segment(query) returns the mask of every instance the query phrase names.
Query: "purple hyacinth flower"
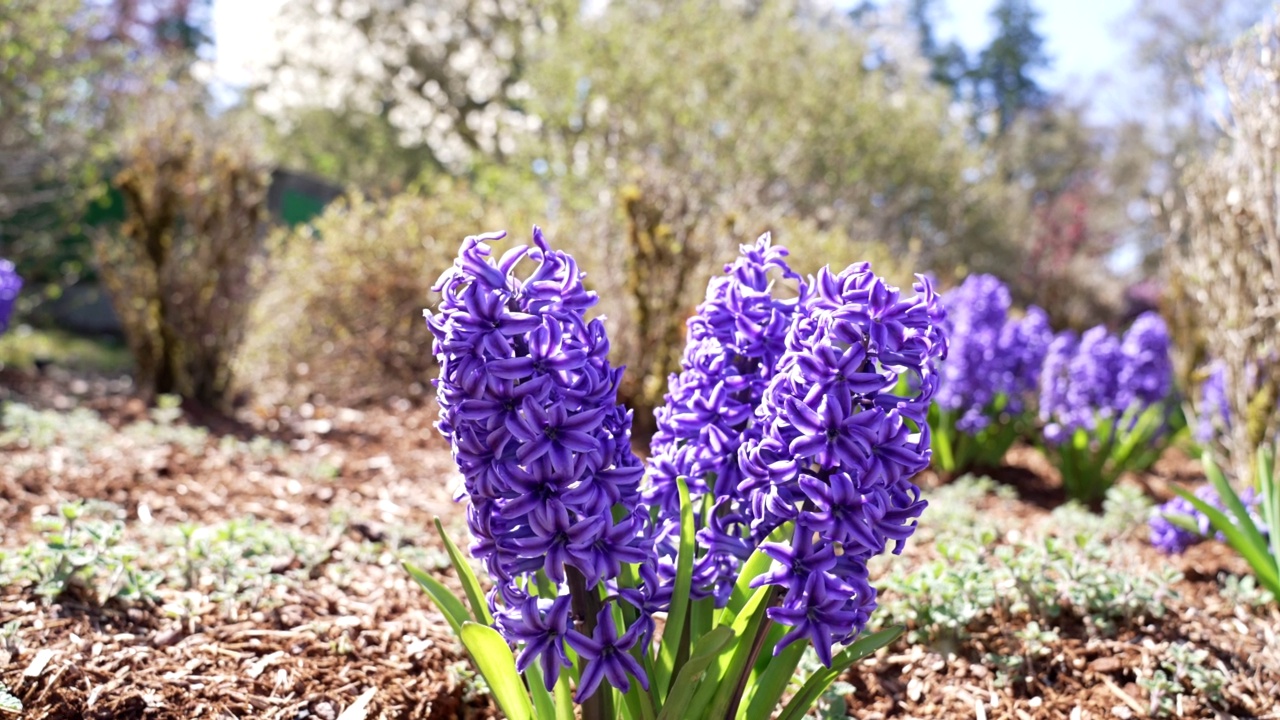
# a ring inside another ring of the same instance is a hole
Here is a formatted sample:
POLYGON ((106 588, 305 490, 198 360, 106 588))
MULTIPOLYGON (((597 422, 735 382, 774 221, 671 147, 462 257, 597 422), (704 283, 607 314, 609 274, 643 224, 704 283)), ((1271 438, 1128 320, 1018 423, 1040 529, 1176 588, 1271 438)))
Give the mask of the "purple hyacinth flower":
POLYGON ((560 596, 551 601, 541 600, 531 596, 521 606, 520 621, 504 628, 506 635, 525 644, 517 658, 516 665, 518 671, 522 673, 536 660, 540 660, 546 690, 551 691, 558 680, 562 668, 572 666, 563 647, 569 631, 570 600, 569 596, 560 596))
POLYGON ((23 285, 23 279, 17 274, 14 264, 7 260, 0 258, 0 334, 4 333, 8 328, 17 298, 23 285))
POLYGON ((937 364, 948 352, 936 297, 927 281, 921 278, 915 297, 905 297, 872 273, 866 264, 857 264, 836 275, 826 268, 806 288, 786 337, 785 350, 767 387, 756 419, 764 433, 745 442, 738 454, 744 477, 737 490, 749 497, 752 535, 762 540, 785 523, 794 522, 791 543, 760 545, 775 561, 773 568, 752 583, 782 590, 780 605, 769 609, 769 618, 792 628, 775 651, 802 639, 812 640, 822 661, 829 664, 834 646, 856 639, 875 605, 875 593, 867 581, 866 561, 895 542, 899 551, 926 505, 910 478, 929 464, 929 436, 924 417, 937 386, 937 364))
MULTIPOLYGON (((502 233, 466 238, 457 261, 436 282, 441 304, 427 316, 440 369, 436 385, 440 414, 437 427, 449 440, 465 485, 460 499, 468 501, 467 519, 474 541, 470 548, 496 582, 488 600, 500 632, 520 650, 522 668, 540 658, 549 679, 563 663, 569 577, 575 573, 590 593, 616 587, 623 563, 638 564, 645 583, 658 583, 650 516, 638 503, 643 466, 631 451, 631 413, 616 403, 621 371, 608 364, 609 344, 601 321, 584 315, 598 298, 583 285, 583 274, 570 256, 551 249, 540 229, 535 228, 533 247, 516 247, 495 260, 488 242, 502 238, 502 233), (523 279, 516 271, 525 260, 537 266, 523 279)), ((640 612, 632 629, 646 639, 653 629, 652 615, 670 595, 643 585, 618 595, 640 612)))
MULTIPOLYGON (((741 445, 763 433, 755 412, 785 350, 785 338, 798 302, 776 285, 777 280, 800 280, 786 263, 787 250, 774 245, 767 233, 751 245, 742 245, 736 262, 725 266, 725 275, 710 280, 705 300, 688 323, 688 338, 681 362, 681 372, 671 378, 664 406, 655 411, 658 428, 651 442, 645 501, 659 509, 658 547, 662 555, 660 572, 669 583, 674 575, 679 516, 677 478, 686 478, 694 508, 700 508, 704 497, 711 494, 716 510, 714 519, 697 518, 704 531, 698 536, 709 548, 694 567, 694 598, 712 596, 723 607, 737 578, 737 570, 760 538, 752 537, 745 510, 746 497, 738 489, 745 474, 738 457, 741 445)), ((877 387, 885 381, 875 376, 877 387)))
POLYGON ((607 678, 612 685, 624 693, 629 692, 631 684, 630 677, 634 677, 643 689, 647 691, 649 686, 647 677, 637 660, 629 652, 642 639, 641 626, 635 624, 622 635, 618 635, 610 605, 606 605, 599 612, 593 634, 589 637, 575 630, 570 630, 567 637, 570 644, 586 662, 574 700, 580 703, 594 694, 603 678, 607 678))

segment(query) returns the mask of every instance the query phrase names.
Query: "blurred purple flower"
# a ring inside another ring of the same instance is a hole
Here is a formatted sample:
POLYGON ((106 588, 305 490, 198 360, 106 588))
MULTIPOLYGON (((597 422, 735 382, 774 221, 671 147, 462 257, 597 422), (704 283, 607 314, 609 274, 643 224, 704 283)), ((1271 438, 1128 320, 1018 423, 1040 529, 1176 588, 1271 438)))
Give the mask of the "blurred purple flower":
POLYGON ((1028 395, 1035 391, 1044 357, 1053 338, 1046 312, 1032 305, 1021 319, 1010 318, 1011 297, 1007 287, 996 277, 989 275, 970 275, 960 286, 943 297, 943 304, 946 310, 946 329, 950 345, 947 360, 942 366, 937 401, 942 409, 958 414, 956 429, 969 434, 980 432, 995 420, 995 405, 998 398, 1006 399, 1000 412, 1019 413, 1025 408, 1028 395))
POLYGON ((23 285, 23 279, 17 274, 14 264, 10 261, 0 258, 0 334, 4 333, 8 328, 18 295, 23 285))
POLYGON ((1060 336, 1051 343, 1043 364, 1040 381, 1040 416, 1045 425, 1045 439, 1051 443, 1061 443, 1078 430, 1093 431, 1100 419, 1118 419, 1128 414, 1136 420, 1136 415, 1165 400, 1172 389, 1172 366, 1169 354, 1169 338, 1164 322, 1157 314, 1141 315, 1122 339, 1110 334, 1103 325, 1085 331, 1077 344, 1069 333, 1060 336))

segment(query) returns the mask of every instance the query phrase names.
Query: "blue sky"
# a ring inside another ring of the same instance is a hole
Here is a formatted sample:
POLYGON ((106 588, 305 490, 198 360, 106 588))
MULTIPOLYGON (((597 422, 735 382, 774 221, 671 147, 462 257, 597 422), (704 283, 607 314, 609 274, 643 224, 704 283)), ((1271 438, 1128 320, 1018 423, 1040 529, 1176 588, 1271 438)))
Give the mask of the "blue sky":
MULTIPOLYGON (((1094 113, 1100 116, 1117 116, 1126 114, 1129 93, 1124 80, 1133 76, 1132 59, 1129 54, 1130 42, 1123 35, 1123 23, 1133 6, 1133 0, 1038 0, 1033 4, 1041 13, 1037 28, 1045 40, 1052 67, 1038 78, 1049 90, 1061 92, 1072 98, 1088 100, 1094 113)), ((991 39, 994 29, 988 16, 996 0, 943 0, 937 32, 941 40, 956 38, 971 52, 979 50, 991 39)))

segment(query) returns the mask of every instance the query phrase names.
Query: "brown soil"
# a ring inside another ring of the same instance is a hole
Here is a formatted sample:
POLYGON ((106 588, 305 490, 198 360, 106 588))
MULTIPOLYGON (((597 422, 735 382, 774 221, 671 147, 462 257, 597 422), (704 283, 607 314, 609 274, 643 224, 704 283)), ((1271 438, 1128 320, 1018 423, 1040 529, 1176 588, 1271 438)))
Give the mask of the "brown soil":
MULTIPOLYGON (((466 524, 449 491, 457 477, 446 447, 432 426, 434 410, 397 401, 358 412, 333 408, 254 408, 216 429, 245 440, 254 432, 272 437, 282 448, 270 456, 221 449, 218 432, 201 448, 132 446, 111 442, 75 453, 59 447, 0 449, 0 551, 12 552, 39 538, 33 521, 78 498, 106 500, 123 508, 131 526, 209 525, 250 516, 323 539, 324 557, 307 568, 297 557, 277 567, 281 579, 252 601, 220 602, 180 587, 162 586, 157 601, 100 605, 77 591, 47 602, 24 587, 0 588, 0 627, 16 621, 16 632, 0 634, 0 678, 26 706, 25 718, 290 718, 335 719, 364 695, 369 718, 491 717, 496 711, 469 679, 470 667, 443 619, 399 568, 395 554, 410 546, 422 555, 441 551, 430 525, 436 515, 460 538, 466 524)), ((1091 637, 1082 623, 1064 621, 1060 639, 1011 682, 1001 683, 986 654, 1018 654, 1017 621, 971 630, 970 639, 949 649, 912 646, 903 639, 845 676, 855 690, 847 699, 849 715, 860 718, 1091 718, 1148 716, 1151 701, 1135 681, 1140 672, 1156 667, 1163 641, 1191 641, 1212 651, 1212 660, 1230 679, 1215 709, 1187 697, 1181 708, 1184 717, 1280 717, 1280 611, 1232 606, 1219 589, 1225 575, 1247 572, 1240 560, 1216 542, 1199 545, 1180 558, 1164 558, 1135 533, 1115 550, 1153 564, 1174 562, 1184 574, 1163 618, 1144 618, 1108 637, 1091 637)), ((22 376, 9 372, 0 378, 0 400, 16 399, 38 408, 91 407, 116 429, 145 418, 148 411, 117 382, 64 375, 22 376)), ((1022 501, 981 500, 984 512, 1027 527, 1047 521, 1048 509, 1061 504, 1059 481, 1033 450, 1018 449, 998 478, 1016 486, 1022 501)), ((1167 483, 1194 479, 1186 459, 1170 458, 1150 477, 1131 479, 1161 494, 1167 483)), ((905 573, 934 554, 923 544, 911 546, 894 568, 905 573)), ((455 589, 458 585, 442 564, 429 570, 455 589)))

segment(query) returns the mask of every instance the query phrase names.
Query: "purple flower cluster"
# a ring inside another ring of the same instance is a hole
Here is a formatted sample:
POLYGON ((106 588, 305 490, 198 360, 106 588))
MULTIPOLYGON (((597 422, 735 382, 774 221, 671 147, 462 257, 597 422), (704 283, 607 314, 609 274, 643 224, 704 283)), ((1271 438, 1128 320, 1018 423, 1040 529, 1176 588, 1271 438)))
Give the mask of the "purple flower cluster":
POLYGON ((928 282, 921 277, 915 296, 904 297, 861 262, 836 275, 825 268, 806 286, 785 339, 785 349, 756 414, 763 434, 742 444, 739 461, 746 476, 737 489, 748 498, 753 535, 762 539, 787 522, 795 523, 790 542, 762 544, 761 548, 776 561, 772 571, 754 580, 753 586, 774 586, 777 599, 767 614, 774 622, 791 627, 774 651, 804 638, 812 641, 820 659, 830 665, 833 647, 857 637, 877 603, 875 591, 868 581, 866 562, 894 540, 899 553, 926 504, 910 477, 928 466, 930 441, 925 418, 939 382, 936 366, 947 352, 941 322, 944 313, 928 282))
POLYGON ((1147 406, 1160 402, 1168 396, 1173 386, 1173 369, 1170 351, 1170 339, 1165 321, 1156 312, 1146 312, 1136 318, 1124 336, 1120 346, 1123 363, 1117 379, 1118 384, 1115 407, 1121 412, 1133 405, 1147 406))
POLYGON ((676 478, 685 477, 695 509, 701 507, 703 496, 712 495, 712 509, 697 538, 708 551, 695 562, 693 587, 694 597, 714 596, 721 607, 727 600, 741 564, 755 548, 738 488, 744 477, 739 462, 739 447, 762 434, 754 416, 785 347, 785 338, 798 302, 775 297, 771 272, 787 279, 800 279, 785 262, 786 249, 773 246, 767 233, 753 245, 742 245, 739 258, 725 268, 725 275, 710 280, 705 299, 691 319, 679 375, 671 377, 665 404, 655 412, 658 430, 651 443, 646 502, 658 509, 659 527, 657 534, 664 579, 673 576, 679 531, 679 501, 676 478))
POLYGON ((17 273, 13 263, 0 257, 0 335, 7 330, 18 295, 23 285, 22 279, 17 273))
POLYGON ((1016 320, 1009 317, 1011 298, 1008 288, 994 275, 970 275, 960 286, 943 297, 950 348, 947 360, 942 367, 937 399, 940 408, 959 414, 955 427, 962 432, 977 433, 992 423, 993 404, 1002 396, 1008 401, 1005 409, 1014 414, 1024 408, 1024 396, 1036 387, 1044 356, 1053 337, 1046 314, 1040 308, 1031 307, 1024 318, 1016 320))
MULTIPOLYGON (((1155 508, 1149 521, 1150 541, 1155 548, 1167 554, 1180 554, 1190 547, 1212 536, 1219 541, 1226 541, 1222 532, 1214 532, 1208 516, 1198 510, 1187 500, 1179 496, 1155 508), (1188 517, 1195 523, 1197 530, 1192 531, 1174 524, 1168 518, 1169 514, 1188 517)), ((1256 513, 1259 498, 1252 487, 1243 489, 1239 497, 1254 524, 1265 535, 1268 531, 1256 513)), ((1213 485, 1203 485, 1193 493, 1196 497, 1210 506, 1232 517, 1213 485)))
POLYGON ((551 250, 539 229, 534 228, 534 247, 517 246, 495 261, 487 241, 502 239, 502 233, 467 238, 454 265, 442 275, 435 288, 442 295, 438 311, 427 315, 441 372, 436 387, 440 409, 439 430, 448 438, 465 481, 468 525, 475 539, 471 552, 483 561, 496 586, 488 598, 499 629, 509 641, 525 643, 517 662, 521 671, 540 658, 548 690, 566 665, 566 641, 589 661, 579 684, 579 699, 592 695, 603 676, 624 691, 631 675, 647 688, 646 677, 626 652, 632 645, 646 642, 653 625, 648 616, 659 608, 648 510, 638 503, 643 468, 630 446, 631 414, 615 401, 622 368, 612 368, 607 359, 609 346, 602 321, 584 317, 598 297, 584 288, 577 264, 565 253, 551 250), (609 594, 592 638, 571 628, 569 588, 576 580, 594 594, 602 584, 609 594), (638 589, 619 590, 616 581, 623 563, 639 563, 650 582, 638 589), (633 605, 642 620, 619 635, 609 610, 616 601, 633 605), (524 257, 538 265, 523 281, 514 271, 524 257), (555 593, 531 593, 538 586, 555 588, 555 593))
MULTIPOLYGON (((1172 499, 1156 508, 1149 521, 1150 541, 1155 548, 1167 554, 1179 554, 1208 537, 1211 531, 1211 527, 1208 517, 1199 511, 1187 500, 1179 496, 1172 499), (1179 515, 1191 518, 1199 531, 1192 531, 1174 524, 1168 519, 1167 515, 1179 515)), ((1211 506, 1220 510, 1224 509, 1216 490, 1211 485, 1204 485, 1195 491, 1195 496, 1211 506)))
POLYGON ((1119 418, 1127 413, 1139 412, 1166 399, 1172 387, 1172 366, 1169 354, 1169 338, 1164 321, 1155 313, 1145 313, 1137 319, 1122 339, 1112 335, 1101 325, 1084 332, 1077 342, 1073 334, 1066 332, 1053 340, 1045 357, 1040 380, 1040 415, 1045 424, 1044 438, 1051 443, 1062 442, 1078 429, 1093 430, 1101 418, 1119 418))

